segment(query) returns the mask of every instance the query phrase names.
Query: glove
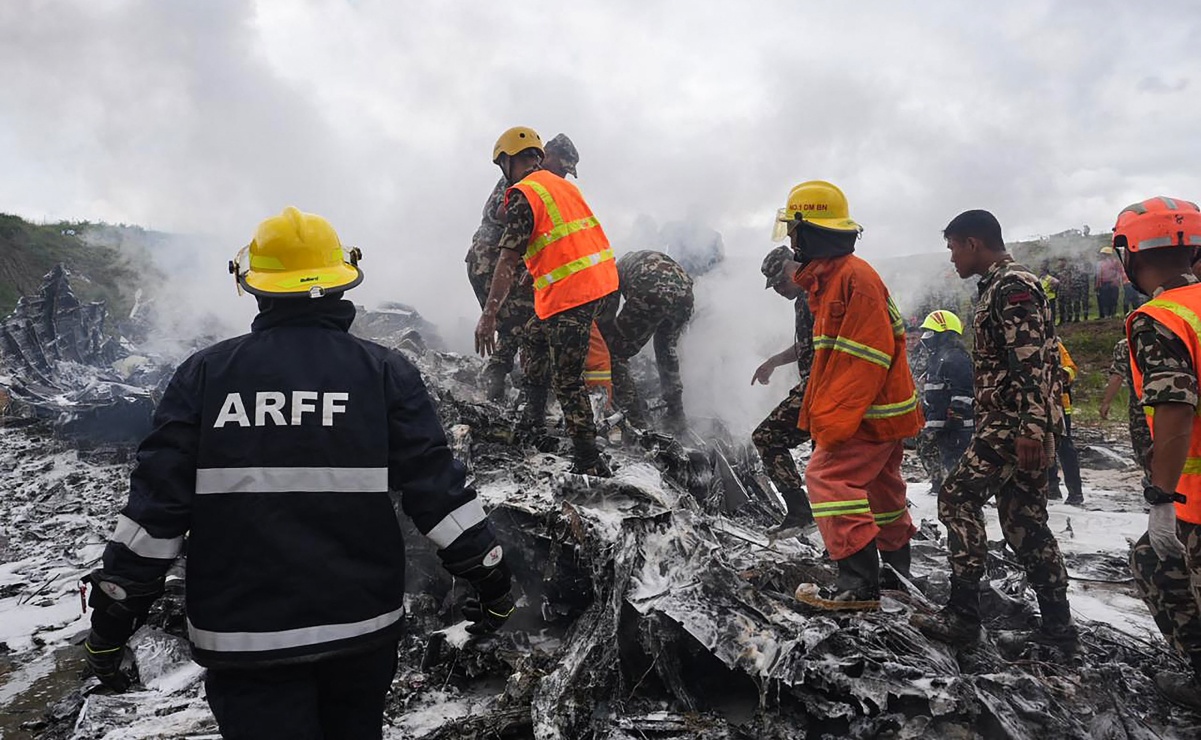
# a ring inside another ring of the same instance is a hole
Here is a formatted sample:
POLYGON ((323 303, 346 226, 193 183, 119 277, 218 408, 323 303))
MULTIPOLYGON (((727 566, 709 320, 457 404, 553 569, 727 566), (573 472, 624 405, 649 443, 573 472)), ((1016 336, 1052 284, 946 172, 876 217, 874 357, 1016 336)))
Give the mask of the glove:
POLYGON ((463 616, 473 624, 466 627, 469 633, 479 635, 492 633, 501 627, 516 608, 511 592, 511 571, 503 559, 503 548, 494 541, 492 545, 482 554, 465 561, 446 565, 447 570, 453 575, 467 579, 476 591, 476 596, 468 599, 463 608, 463 616))
POLYGON ((1148 521, 1148 536, 1152 547, 1161 560, 1176 559, 1182 558, 1184 549, 1176 534, 1176 520, 1175 505, 1171 503, 1151 505, 1148 521))
POLYGON ((963 428, 963 420, 958 416, 949 413, 944 424, 944 429, 950 431, 955 431, 963 428))
POLYGON ((113 643, 105 639, 92 630, 84 643, 85 659, 91 670, 101 682, 105 686, 118 693, 126 692, 131 684, 131 677, 120 667, 128 649, 123 643, 113 643))
POLYGON ((462 610, 463 615, 471 624, 466 627, 467 632, 474 635, 484 635, 493 633, 500 629, 509 618, 515 610, 515 604, 510 593, 506 592, 502 597, 485 602, 475 597, 467 599, 462 610))
POLYGON ((123 645, 135 631, 137 625, 144 620, 152 604, 163 593, 164 583, 162 578, 146 583, 137 582, 96 570, 83 579, 93 585, 88 603, 93 610, 92 621, 93 634, 97 634, 108 647, 123 645))

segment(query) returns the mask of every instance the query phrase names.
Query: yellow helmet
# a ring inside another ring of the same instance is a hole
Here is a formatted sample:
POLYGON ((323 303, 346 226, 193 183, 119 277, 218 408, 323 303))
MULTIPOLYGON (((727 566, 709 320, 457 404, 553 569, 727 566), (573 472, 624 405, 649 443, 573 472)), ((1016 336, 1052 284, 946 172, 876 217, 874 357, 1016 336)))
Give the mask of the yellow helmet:
POLYGON ((948 310, 935 310, 927 315, 920 328, 927 330, 934 333, 939 333, 950 331, 962 335, 963 326, 961 320, 953 313, 948 310))
POLYGON ((778 211, 776 223, 773 233, 773 241, 782 241, 791 231, 791 225, 803 220, 816 226, 836 231, 851 232, 860 232, 863 228, 850 217, 847 199, 838 187, 826 181, 814 180, 804 182, 792 188, 788 196, 786 207, 778 211))
POLYGON ((289 206, 278 215, 265 220, 258 225, 254 238, 229 264, 229 270, 235 277, 239 289, 264 297, 317 297, 353 288, 362 281, 363 275, 357 265, 362 256, 359 249, 344 250, 337 233, 326 219, 289 206))
POLYGON ((546 154, 539 134, 530 127, 518 126, 506 130, 498 139, 494 147, 493 158, 493 164, 497 163, 502 153, 510 156, 514 156, 525 150, 534 148, 542 155, 546 154))

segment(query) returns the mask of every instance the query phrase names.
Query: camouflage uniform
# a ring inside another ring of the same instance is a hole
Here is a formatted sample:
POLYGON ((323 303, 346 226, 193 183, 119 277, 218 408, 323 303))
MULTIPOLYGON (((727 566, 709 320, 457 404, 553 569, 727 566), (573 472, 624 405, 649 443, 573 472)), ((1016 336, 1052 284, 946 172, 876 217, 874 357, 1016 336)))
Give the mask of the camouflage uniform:
POLYGON ((1091 288, 1091 271, 1084 269, 1078 265, 1073 265, 1071 290, 1073 301, 1071 315, 1071 321, 1087 320, 1089 312, 1089 296, 1091 288))
MULTIPOLYGON (((1140 538, 1131 552, 1131 569, 1135 582, 1157 625, 1168 641, 1197 669, 1201 666, 1201 608, 1193 583, 1201 585, 1201 527, 1177 519, 1177 534, 1186 551, 1183 558, 1161 559, 1151 546, 1147 533, 1140 538)), ((1129 333, 1134 346, 1133 360, 1143 372, 1144 382, 1142 404, 1183 403, 1196 407, 1200 400, 1197 373, 1188 350, 1181 340, 1149 316, 1138 313, 1131 322, 1129 333)), ((1199 282, 1191 274, 1167 283, 1165 289, 1199 282)), ((1132 428, 1134 415, 1146 419, 1140 406, 1132 408, 1132 428)), ((1145 466, 1149 456, 1139 456, 1145 466)), ((1148 452, 1150 440, 1147 429, 1148 452)))
MULTIPOLYGON (((505 377, 513 370, 516 355, 520 347, 521 332, 534 313, 532 280, 523 262, 515 266, 515 281, 497 316, 498 341, 495 351, 486 362, 483 373, 489 396, 495 399, 503 398, 505 377)), ((499 254, 498 242, 504 229, 503 216, 506 182, 502 177, 486 201, 480 225, 475 232, 466 259, 469 280, 482 309, 486 303, 499 254)))
MULTIPOLYGON (((523 356, 524 385, 528 399, 520 426, 536 431, 545 426, 545 414, 548 392, 552 384, 562 409, 568 433, 578 447, 582 444, 595 445, 596 426, 584 376, 590 342, 592 324, 598 317, 604 297, 554 315, 544 320, 533 315, 527 322, 522 333, 521 349, 523 356)), ((512 190, 505 209, 505 226, 498 243, 499 249, 510 249, 523 254, 535 229, 533 210, 520 190, 512 190)))
POLYGON ((753 431, 752 440, 760 455, 768 476, 781 492, 804 490, 802 478, 790 451, 810 441, 809 432, 798 427, 799 417, 813 358, 813 317, 809 307, 807 294, 803 293, 795 300, 795 340, 797 348, 797 361, 800 379, 787 396, 753 431))
POLYGON ((1055 274, 1059 281, 1056 318, 1058 324, 1064 324, 1071 320, 1071 314, 1077 303, 1077 291, 1074 276, 1076 269, 1070 262, 1057 269, 1055 274))
POLYGON ((1127 338, 1123 338, 1115 345, 1108 374, 1123 378, 1128 391, 1128 427, 1134 453, 1135 459, 1144 470, 1145 474, 1149 475, 1148 458, 1152 443, 1149 429, 1143 408, 1133 390, 1133 378, 1130 363, 1130 352, 1127 338))
POLYGON ((620 285, 619 293, 611 294, 604 302, 598 324, 610 352, 615 403, 635 425, 646 426, 640 401, 630 370, 629 359, 638 353, 652 337, 662 396, 667 406, 667 418, 671 426, 682 427, 684 420, 682 396, 683 392, 677 347, 680 338, 693 312, 693 281, 684 269, 667 255, 656 251, 645 250, 624 254, 617 262, 620 285), (618 304, 624 298, 619 312, 618 304))
POLYGON ((939 518, 947 528, 952 575, 967 582, 977 582, 985 575, 988 549, 982 507, 995 495, 1004 537, 1019 558, 1040 601, 1066 605, 1067 575, 1056 539, 1047 525, 1047 470, 1027 471, 1017 465, 1016 441, 1019 435, 1042 441, 1049 461, 1055 448, 1055 437, 1064 431, 1059 356, 1051 313, 1036 276, 1007 258, 993 265, 979 282, 980 300, 974 317, 975 395, 975 429, 969 448, 945 482, 939 494, 939 518))

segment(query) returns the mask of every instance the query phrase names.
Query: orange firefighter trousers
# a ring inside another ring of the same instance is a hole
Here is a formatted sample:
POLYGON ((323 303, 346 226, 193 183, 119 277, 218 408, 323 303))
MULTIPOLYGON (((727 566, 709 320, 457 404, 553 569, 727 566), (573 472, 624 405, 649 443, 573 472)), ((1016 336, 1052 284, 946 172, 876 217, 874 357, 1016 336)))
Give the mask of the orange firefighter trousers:
POLYGON ((880 551, 895 551, 906 545, 916 530, 907 509, 906 486, 900 471, 903 452, 903 441, 873 441, 855 437, 832 449, 817 447, 809 460, 805 478, 816 522, 830 556, 834 560, 846 559, 875 540, 880 551))

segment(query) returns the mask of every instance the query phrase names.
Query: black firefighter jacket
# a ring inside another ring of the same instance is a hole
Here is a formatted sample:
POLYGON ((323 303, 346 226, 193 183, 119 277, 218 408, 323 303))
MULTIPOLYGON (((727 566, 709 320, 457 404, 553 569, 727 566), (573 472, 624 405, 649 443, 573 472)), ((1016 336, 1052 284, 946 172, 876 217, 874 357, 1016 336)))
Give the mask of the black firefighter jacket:
POLYGON ((923 390, 923 409, 926 420, 925 429, 943 429, 948 427, 947 419, 953 419, 951 428, 971 430, 974 426, 973 399, 973 363, 959 337, 943 337, 931 348, 923 390))
POLYGON ((454 459, 419 372, 400 354, 347 333, 355 314, 352 303, 331 297, 269 301, 246 335, 218 343, 193 355, 178 368, 156 410, 153 431, 139 447, 128 500, 104 554, 104 571, 143 583, 164 575, 187 535, 186 608, 194 657, 204 666, 227 666, 307 660, 359 649, 397 637, 402 628, 405 558, 401 529, 388 491, 401 491, 403 510, 437 547, 444 562, 461 562, 486 552, 496 539, 474 490, 465 487, 465 469, 454 459))

